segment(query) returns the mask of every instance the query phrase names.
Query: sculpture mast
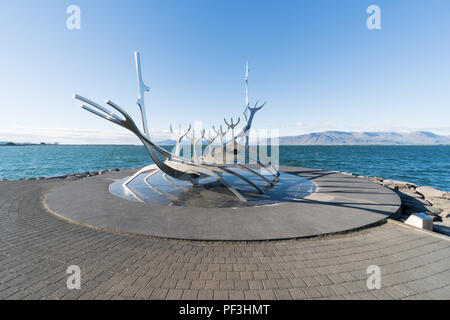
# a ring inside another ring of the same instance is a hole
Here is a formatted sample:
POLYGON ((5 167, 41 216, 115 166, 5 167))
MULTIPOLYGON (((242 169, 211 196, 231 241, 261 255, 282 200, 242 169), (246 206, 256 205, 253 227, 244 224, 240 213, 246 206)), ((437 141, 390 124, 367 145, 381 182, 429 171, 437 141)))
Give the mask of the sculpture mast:
MULTIPOLYGON (((246 73, 245 77, 246 89, 246 99, 245 104, 246 102, 245 109, 246 109, 244 113, 246 116, 246 112, 247 112, 249 107, 248 92, 248 74, 249 70, 248 65, 248 61, 246 61, 246 73)), ((244 153, 245 159, 245 163, 249 163, 249 137, 247 132, 245 135, 245 150, 244 148, 245 155, 244 153)))
POLYGON ((150 88, 144 84, 141 73, 141 69, 140 58, 139 52, 135 52, 134 55, 135 55, 136 69, 137 74, 138 90, 138 98, 137 103, 140 109, 141 113, 143 129, 144 133, 147 138, 149 138, 149 135, 147 121, 145 105, 145 98, 144 96, 146 91, 150 91, 150 88))
POLYGON ((245 77, 246 89, 246 98, 245 105, 247 108, 249 104, 248 97, 248 74, 249 70, 248 65, 248 60, 246 63, 246 73, 245 77))

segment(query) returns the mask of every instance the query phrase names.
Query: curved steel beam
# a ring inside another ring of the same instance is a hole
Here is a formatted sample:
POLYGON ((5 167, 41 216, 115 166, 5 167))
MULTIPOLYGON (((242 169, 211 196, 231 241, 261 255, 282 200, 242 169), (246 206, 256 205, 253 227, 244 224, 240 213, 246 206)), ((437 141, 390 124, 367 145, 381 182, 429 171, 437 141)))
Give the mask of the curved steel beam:
POLYGON ((164 172, 162 176, 162 177, 169 183, 173 185, 176 189, 185 189, 187 188, 183 188, 174 183, 173 181, 169 179, 167 175, 164 172))
POLYGON ((143 179, 145 184, 154 191, 159 194, 165 196, 171 200, 175 201, 178 200, 175 196, 169 193, 160 191, 160 190, 151 184, 148 180, 149 178, 157 172, 161 171, 159 169, 154 171, 149 174, 143 179))
POLYGON ((223 168, 221 169, 228 173, 234 175, 239 178, 246 182, 256 189, 258 192, 258 193, 262 194, 264 193, 262 189, 260 188, 255 184, 251 181, 245 177, 235 172, 230 169, 226 168, 223 168))
POLYGON ((238 164, 235 166, 241 169, 251 173, 257 176, 263 180, 270 186, 274 186, 274 183, 262 175, 251 169, 241 164, 238 164))

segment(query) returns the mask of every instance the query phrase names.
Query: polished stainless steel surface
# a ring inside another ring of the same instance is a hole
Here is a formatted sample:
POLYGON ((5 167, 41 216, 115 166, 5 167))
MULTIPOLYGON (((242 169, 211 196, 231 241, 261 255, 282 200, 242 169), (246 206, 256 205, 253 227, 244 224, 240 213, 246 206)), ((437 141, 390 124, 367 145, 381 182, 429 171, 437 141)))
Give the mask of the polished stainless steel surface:
MULTIPOLYGON (((161 205, 182 207, 215 208, 250 207, 272 206, 274 205, 298 201, 310 195, 316 191, 316 186, 312 181, 300 176, 287 173, 282 173, 282 178, 278 184, 270 186, 268 185, 262 188, 264 192, 263 196, 248 184, 239 178, 225 173, 223 177, 239 190, 248 201, 244 202, 239 201, 216 181, 214 179, 208 178, 201 180, 199 184, 193 186, 186 181, 180 181, 176 184, 172 181, 160 171, 156 169, 148 174, 144 173, 133 180, 130 186, 142 201, 147 203, 161 205)), ((123 178, 110 184, 109 189, 111 193, 121 198, 129 200, 136 201, 135 196, 127 192, 122 188, 123 178)), ((247 172, 236 170, 243 176, 257 185, 259 182, 257 177, 247 172)), ((267 171, 262 174, 267 178, 271 176, 267 171)))
MULTIPOLYGON (((162 171, 166 178, 171 177, 182 181, 186 181, 193 185, 197 185, 201 179, 213 178, 219 182, 235 195, 242 203, 248 200, 235 188, 223 179, 223 174, 231 175, 249 185, 260 194, 265 191, 245 175, 249 174, 259 178, 271 186, 278 182, 279 173, 269 162, 267 166, 259 161, 257 152, 255 161, 259 169, 267 169, 275 179, 271 181, 256 171, 241 164, 236 163, 237 153, 243 150, 250 156, 251 152, 248 143, 248 134, 250 130, 254 114, 263 107, 265 103, 257 108, 257 102, 253 108, 248 107, 248 87, 246 91, 246 108, 250 113, 249 117, 245 114, 247 122, 240 134, 235 137, 234 130, 239 123, 241 118, 235 123, 232 117, 230 123, 223 119, 229 128, 224 132, 220 124, 220 132, 213 128, 216 133, 216 137, 207 139, 209 147, 218 136, 220 140, 220 145, 214 149, 210 148, 209 153, 199 158, 197 147, 198 143, 204 139, 205 129, 200 129, 200 135, 196 136, 195 129, 190 127, 182 134, 181 127, 177 136, 177 144, 174 154, 162 148, 151 141, 146 117, 145 92, 149 91, 149 87, 143 83, 139 53, 135 52, 135 57, 138 87, 138 98, 137 103, 140 109, 142 121, 143 133, 138 127, 127 112, 109 99, 105 103, 121 114, 121 116, 115 114, 108 109, 82 96, 75 94, 73 97, 85 103, 80 106, 85 110, 125 128, 131 131, 140 139, 149 155, 155 164, 141 169, 132 176, 124 180, 122 184, 124 191, 132 195, 135 200, 143 201, 129 186, 131 182, 143 173, 151 171, 144 180, 149 188, 155 192, 155 187, 149 182, 149 178, 157 172, 162 171), (180 156, 180 142, 185 137, 189 137, 193 151, 191 160, 180 156), (247 137, 246 144, 242 146, 235 140, 239 137, 247 137), (226 145, 223 138, 231 128, 231 139, 226 145), (241 174, 234 169, 240 169, 247 174, 241 174), (227 162, 227 158, 232 159, 231 163, 227 162), (192 134, 187 135, 190 130, 192 134)), ((246 78, 246 84, 248 84, 248 65, 247 63, 246 78)), ((171 125, 171 132, 174 133, 171 125)))

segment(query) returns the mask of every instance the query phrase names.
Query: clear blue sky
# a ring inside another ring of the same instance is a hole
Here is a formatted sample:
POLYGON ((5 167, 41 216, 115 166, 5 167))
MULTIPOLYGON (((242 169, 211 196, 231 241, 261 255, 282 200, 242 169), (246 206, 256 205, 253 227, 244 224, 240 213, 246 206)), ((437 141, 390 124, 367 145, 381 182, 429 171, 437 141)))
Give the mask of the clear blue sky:
POLYGON ((373 0, 321 1, 182 1, 87 1, 25 1, 0 1, 0 140, 33 141, 58 141, 64 143, 110 143, 137 142, 133 137, 114 125, 85 112, 71 96, 75 92, 101 102, 108 98, 127 108, 132 115, 138 116, 136 104, 137 93, 133 51, 140 50, 145 81, 152 91, 147 95, 149 124, 155 136, 164 136, 170 123, 187 125, 190 121, 201 120, 205 127, 220 124, 224 116, 242 117, 245 95, 243 78, 246 59, 250 64, 250 101, 268 100, 266 107, 258 113, 254 124, 256 128, 280 128, 281 135, 292 135, 325 130, 388 130, 403 131, 426 130, 450 135, 450 1, 373 0), (368 30, 366 26, 366 9, 371 3, 381 7, 381 30, 368 30), (66 7, 76 3, 81 9, 81 30, 68 30, 66 7))

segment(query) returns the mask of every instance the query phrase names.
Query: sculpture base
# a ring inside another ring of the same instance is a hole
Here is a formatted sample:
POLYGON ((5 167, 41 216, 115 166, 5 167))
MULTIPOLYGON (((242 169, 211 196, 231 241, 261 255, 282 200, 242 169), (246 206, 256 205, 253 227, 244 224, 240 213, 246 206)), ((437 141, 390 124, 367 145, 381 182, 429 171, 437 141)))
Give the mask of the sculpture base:
MULTIPOLYGON (((155 168, 151 171, 141 174, 126 186, 123 185, 129 177, 122 179, 111 184, 109 190, 112 194, 128 200, 145 202, 162 205, 192 207, 215 208, 247 207, 273 205, 278 203, 297 200, 309 195, 316 190, 315 184, 307 179, 290 173, 281 173, 278 181, 271 185, 260 178, 243 170, 234 170, 261 188, 263 194, 259 193, 257 189, 240 179, 230 174, 224 173, 221 177, 242 194, 247 199, 246 203, 241 201, 222 184, 213 178, 202 179, 196 184, 172 179, 155 168)), ((268 172, 263 169, 260 173, 269 181, 275 178, 268 172)))
POLYGON ((169 205, 132 201, 116 196, 109 192, 110 185, 134 173, 132 169, 100 175, 69 182, 52 190, 45 196, 44 204, 50 212, 71 222, 109 231, 145 236, 197 240, 264 240, 308 237, 352 230, 370 225, 384 219, 397 212, 400 207, 400 199, 395 193, 384 187, 366 180, 322 170, 282 166, 280 170, 289 176, 294 175, 313 182, 317 187, 316 191, 302 198, 283 201, 267 205, 240 207, 200 207, 169 205))

